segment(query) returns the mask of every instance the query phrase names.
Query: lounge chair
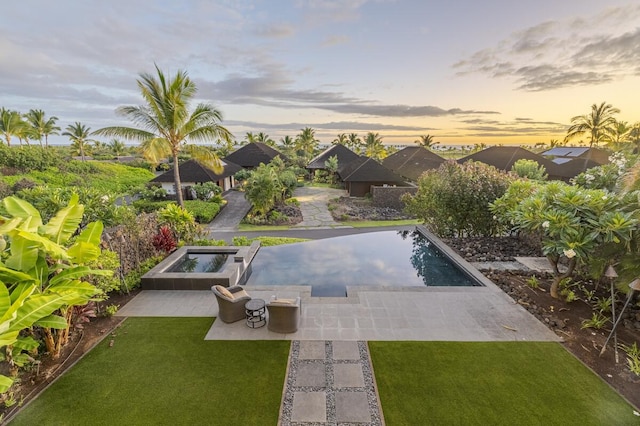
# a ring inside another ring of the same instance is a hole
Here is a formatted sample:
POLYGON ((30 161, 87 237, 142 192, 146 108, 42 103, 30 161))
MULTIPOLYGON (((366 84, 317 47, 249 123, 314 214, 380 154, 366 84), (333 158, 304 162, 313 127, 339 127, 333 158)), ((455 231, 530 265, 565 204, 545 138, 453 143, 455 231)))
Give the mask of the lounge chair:
POLYGON ((293 299, 278 299, 273 295, 267 305, 267 309, 269 313, 268 324, 268 330, 279 333, 293 333, 297 331, 299 325, 301 313, 301 301, 300 297, 293 299))
POLYGON ((211 288, 217 299, 219 309, 218 314, 219 319, 226 323, 231 323, 246 319, 245 305, 251 298, 241 286, 231 286, 227 288, 220 285, 212 286, 211 288))

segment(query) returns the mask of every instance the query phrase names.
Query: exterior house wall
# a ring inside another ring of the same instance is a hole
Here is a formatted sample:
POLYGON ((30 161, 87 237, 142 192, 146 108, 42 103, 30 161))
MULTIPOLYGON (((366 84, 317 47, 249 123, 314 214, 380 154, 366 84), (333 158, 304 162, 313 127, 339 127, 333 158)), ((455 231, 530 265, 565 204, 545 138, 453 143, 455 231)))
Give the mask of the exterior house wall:
MULTIPOLYGON (((219 186, 221 187, 223 192, 231 189, 235 185, 235 181, 233 177, 234 176, 230 176, 215 182, 219 186)), ((166 190, 169 195, 175 195, 175 190, 173 182, 162 182, 161 187, 166 190)), ((197 183, 191 182, 181 182, 183 188, 193 186, 197 183)))
POLYGON ((373 205, 377 207, 389 207, 398 210, 403 210, 405 206, 401 199, 402 195, 406 193, 414 195, 417 191, 417 187, 413 187, 381 186, 371 186, 371 192, 373 205))

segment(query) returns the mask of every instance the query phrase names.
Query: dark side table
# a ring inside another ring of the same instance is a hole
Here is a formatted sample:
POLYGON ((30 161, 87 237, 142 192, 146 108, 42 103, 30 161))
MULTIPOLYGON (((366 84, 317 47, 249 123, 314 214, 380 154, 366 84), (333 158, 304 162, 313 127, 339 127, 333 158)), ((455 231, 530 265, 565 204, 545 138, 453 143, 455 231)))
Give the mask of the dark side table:
POLYGON ((246 325, 251 328, 259 328, 266 325, 266 304, 264 300, 260 299, 252 299, 246 302, 245 306, 246 318, 246 325))

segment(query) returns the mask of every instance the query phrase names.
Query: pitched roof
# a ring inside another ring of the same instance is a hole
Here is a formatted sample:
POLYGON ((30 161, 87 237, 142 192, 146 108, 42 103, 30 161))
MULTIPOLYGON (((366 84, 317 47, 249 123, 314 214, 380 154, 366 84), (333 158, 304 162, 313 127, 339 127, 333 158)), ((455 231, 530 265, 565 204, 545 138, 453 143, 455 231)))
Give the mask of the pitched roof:
POLYGON ((478 161, 491 165, 501 170, 510 171, 514 163, 521 159, 526 159, 535 161, 539 164, 544 166, 548 173, 558 166, 548 159, 537 154, 520 147, 506 146, 493 146, 480 151, 457 160, 461 164, 469 160, 478 161))
POLYGON ((243 146, 225 157, 224 159, 232 162, 243 167, 248 167, 250 168, 259 166, 262 163, 267 164, 277 156, 280 156, 283 160, 288 161, 288 158, 275 149, 263 143, 258 142, 254 142, 243 146))
POLYGON ((549 176, 552 178, 556 178, 564 180, 567 180, 574 177, 590 168, 602 165, 588 158, 574 158, 559 164, 555 164, 555 168, 550 172, 548 171, 549 176))
POLYGON ((588 147, 557 147, 548 150, 541 153, 542 156, 549 158, 553 161, 558 164, 562 163, 561 159, 573 159, 578 158, 590 160, 601 165, 609 163, 609 155, 607 151, 598 148, 588 147))
POLYGON ((337 171, 342 181, 347 182, 379 182, 404 184, 404 179, 400 176, 385 167, 376 161, 366 156, 360 156, 360 157, 349 163, 337 171))
POLYGON ((330 158, 328 157, 336 156, 338 160, 338 168, 358 158, 358 154, 341 144, 337 144, 329 147, 320 154, 311 160, 307 166, 308 169, 326 169, 325 162, 330 158))
POLYGON ((389 169, 396 173, 415 181, 417 181, 420 175, 426 170, 438 168, 446 160, 438 155, 421 146, 409 146, 383 159, 382 164, 389 169))
MULTIPOLYGON (((217 181, 233 175, 243 168, 227 160, 221 160, 223 167, 223 171, 219 174, 195 160, 190 160, 179 165, 179 169, 180 177, 182 182, 200 182, 217 181)), ((151 182, 174 182, 173 169, 172 169, 164 173, 155 177, 151 182)))

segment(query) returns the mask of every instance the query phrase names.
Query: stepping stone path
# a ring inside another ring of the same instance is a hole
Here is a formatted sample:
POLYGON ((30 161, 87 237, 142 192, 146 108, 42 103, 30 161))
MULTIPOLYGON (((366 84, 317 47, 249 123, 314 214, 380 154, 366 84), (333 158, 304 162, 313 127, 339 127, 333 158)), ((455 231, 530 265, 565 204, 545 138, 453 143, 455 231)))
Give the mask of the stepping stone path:
POLYGON ((367 345, 365 341, 293 341, 290 352, 288 374, 282 404, 279 424, 285 426, 353 424, 379 426, 384 424, 381 413, 367 345))

